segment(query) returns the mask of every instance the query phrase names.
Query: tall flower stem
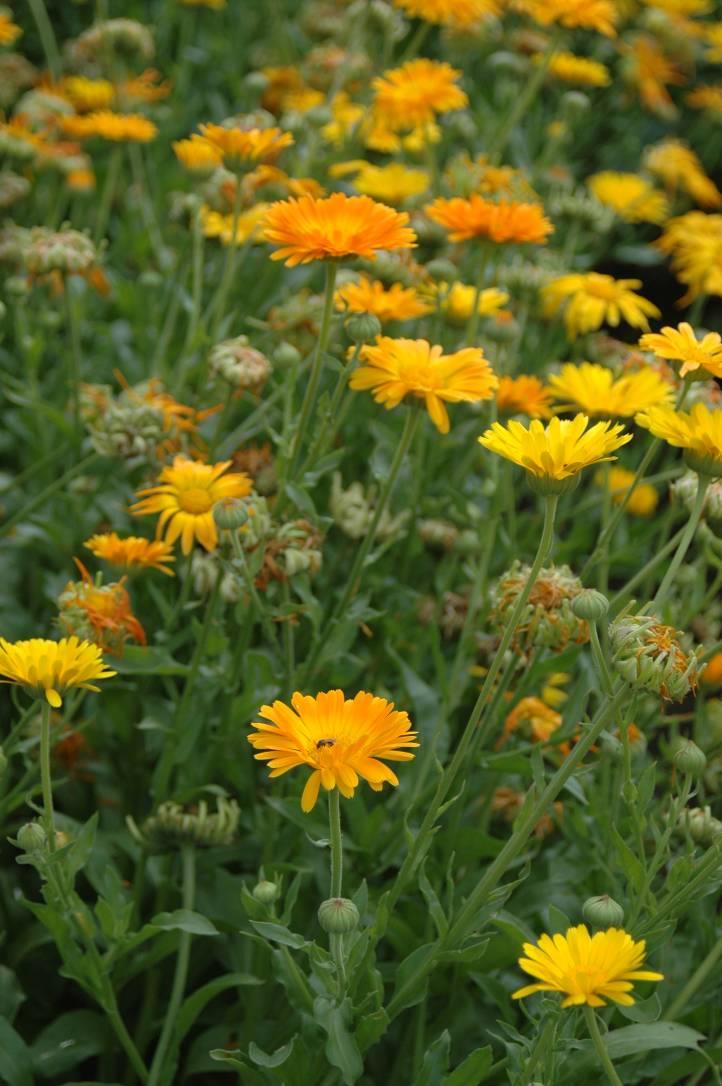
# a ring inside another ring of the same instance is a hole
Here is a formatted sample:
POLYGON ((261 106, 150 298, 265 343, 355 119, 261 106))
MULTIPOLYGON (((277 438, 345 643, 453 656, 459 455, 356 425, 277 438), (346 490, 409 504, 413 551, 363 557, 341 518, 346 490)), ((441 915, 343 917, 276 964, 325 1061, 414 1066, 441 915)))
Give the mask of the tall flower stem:
POLYGON ((241 569, 242 575, 253 606, 264 631, 271 645, 277 642, 276 632, 273 622, 267 613, 257 592, 253 576, 248 565, 247 557, 240 541, 237 531, 230 531, 231 543, 234 556, 241 569))
POLYGON ((621 1080, 617 1074, 600 1033, 595 1012, 591 1006, 585 1004, 583 1011, 587 1028, 600 1063, 612 1086, 622 1086, 621 1080))
POLYGON ((334 295, 337 271, 336 261, 327 261, 326 268, 325 292, 322 318, 308 382, 301 408, 285 475, 286 481, 292 481, 310 418, 323 366, 323 359, 329 337, 334 300, 334 295))
POLYGON ((475 346, 480 317, 479 305, 489 254, 488 246, 482 243, 480 249, 474 287, 474 292, 471 312, 467 324, 464 336, 464 343, 468 346, 475 346))
POLYGON ((511 107, 491 143, 489 158, 492 163, 497 163, 501 158, 511 134, 519 125, 535 98, 543 81, 552 59, 557 49, 559 40, 559 35, 557 31, 551 38, 545 51, 520 94, 515 98, 511 107))
POLYGON ((138 143, 131 142, 128 147, 132 176, 139 195, 141 213, 146 231, 150 240, 157 263, 160 268, 167 266, 167 258, 163 238, 150 192, 141 147, 138 143))
POLYGON ((183 348, 183 354, 194 348, 201 320, 201 315, 203 284, 203 263, 204 237, 199 213, 197 211, 193 217, 192 234, 192 284, 191 291, 192 297, 190 317, 183 348))
POLYGON ((341 415, 340 409, 343 396, 348 384, 348 379, 356 364, 363 345, 359 343, 355 347, 351 357, 340 373, 325 416, 321 423, 318 433, 303 465, 302 473, 309 469, 319 458, 323 456, 334 439, 337 432, 341 415))
POLYGON ((41 707, 40 765, 41 783, 45 829, 47 834, 49 852, 55 851, 55 827, 50 756, 50 721, 51 709, 47 701, 43 700, 41 707))
POLYGON ((653 607, 658 608, 662 605, 670 588, 674 582, 675 578, 694 536, 703 510, 706 493, 710 483, 710 477, 705 475, 698 475, 697 490, 689 520, 685 528, 681 539, 661 584, 652 602, 653 607))
MULTIPOLYGON (((330 871, 330 898, 338 898, 342 897, 343 867, 343 846, 340 807, 340 796, 338 788, 334 787, 328 793, 329 817, 329 835, 331 856, 330 871)), ((343 934, 330 934, 330 941, 331 952, 336 966, 339 995, 339 1002, 343 997, 346 984, 345 968, 343 946, 343 934)))
POLYGON ((62 68, 62 63, 52 24, 43 0, 29 0, 29 5, 36 25, 50 73, 54 83, 59 80, 62 68))
POLYGON ((98 206, 93 237, 94 243, 98 246, 106 231, 122 165, 122 145, 117 145, 111 152, 108 163, 106 175, 98 206))
POLYGON ((558 497, 554 495, 545 498, 544 525, 536 554, 526 584, 520 593, 509 617, 493 660, 486 675, 483 685, 451 761, 440 777, 436 790, 411 847, 407 853, 396 879, 389 893, 389 908, 393 907, 413 875, 425 851, 441 808, 467 759, 470 746, 481 723, 501 668, 534 585, 551 548, 558 497))
MULTIPOLYGON (((147 1081, 147 1086, 158 1086, 164 1067, 164 1063, 176 1023, 177 1016, 185 991, 191 947, 191 933, 184 930, 180 934, 173 981, 162 1030, 155 1052, 147 1081)), ((193 845, 185 844, 182 849, 182 908, 189 911, 193 909, 195 898, 195 850, 193 845)))
POLYGON ((328 634, 345 612, 356 590, 358 580, 374 542, 383 514, 386 508, 403 461, 415 435, 421 416, 421 410, 416 405, 408 410, 403 432, 383 486, 379 494, 373 517, 354 559, 344 591, 333 610, 322 636, 319 640, 304 669, 302 678, 305 682, 312 677, 321 651, 328 634))
POLYGON ((78 440, 80 435, 80 392, 81 354, 80 331, 77 313, 70 291, 69 285, 66 281, 64 293, 66 309, 66 317, 70 343, 70 349, 68 355, 68 379, 69 397, 72 407, 73 422, 78 440))
POLYGON ((242 187, 240 183, 240 177, 236 174, 230 243, 227 250, 221 278, 218 290, 209 308, 209 314, 215 312, 213 324, 213 339, 217 336, 225 314, 226 302, 231 283, 236 267, 239 247, 237 235, 240 216, 242 196, 242 187))
POLYGON ((687 1003, 704 983, 712 970, 715 969, 722 956, 722 935, 716 942, 679 993, 666 1012, 665 1017, 668 1021, 675 1021, 680 1014, 684 1013, 687 1003))

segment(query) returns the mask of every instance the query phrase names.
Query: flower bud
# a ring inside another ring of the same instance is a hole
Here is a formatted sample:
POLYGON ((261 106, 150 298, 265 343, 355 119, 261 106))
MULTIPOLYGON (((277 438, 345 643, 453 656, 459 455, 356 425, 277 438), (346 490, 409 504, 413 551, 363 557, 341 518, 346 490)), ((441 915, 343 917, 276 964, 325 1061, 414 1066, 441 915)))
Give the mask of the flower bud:
POLYGON ((213 507, 213 516, 217 527, 223 530, 235 530, 243 526, 250 519, 246 503, 240 498, 226 497, 216 502, 213 507))
POLYGON ((666 700, 680 701, 696 688, 700 670, 696 653, 687 653, 680 642, 681 633, 673 628, 660 623, 658 618, 653 615, 631 615, 627 614, 616 619, 608 626, 615 670, 630 684, 656 693, 666 700))
POLYGON ((360 919, 357 907, 351 900, 344 898, 331 898, 321 903, 318 912, 318 919, 322 928, 329 934, 346 934, 354 931, 357 927, 360 919))
POLYGON ((722 833, 722 823, 711 814, 709 805, 702 808, 685 809, 680 814, 677 825, 678 831, 684 835, 688 834, 697 843, 707 845, 712 844, 722 833))
POLYGON ((608 895, 604 894, 586 899, 582 910, 584 920, 591 925, 600 928, 621 927, 624 921, 624 910, 615 900, 608 895))
POLYGON ((344 326, 349 337, 355 344, 367 343, 373 341, 376 337, 380 335, 382 327, 378 317, 370 313, 355 314, 347 319, 344 326))
POLYGON ((46 844, 47 838, 46 832, 39 822, 29 822, 20 827, 17 833, 16 840, 18 846, 26 852, 35 852, 44 848, 46 844))
POLYGON ((282 342, 273 353, 273 360, 280 369, 289 369, 299 364, 301 359, 301 353, 294 345, 288 342, 282 342))
POLYGON ((439 257, 432 260, 426 265, 426 272, 435 280, 451 284, 457 280, 458 276, 458 268, 448 259, 439 257))
POLYGON ((587 94, 577 90, 571 90, 564 93, 560 102, 562 115, 566 119, 571 120, 580 117, 589 110, 591 102, 587 94))
POLYGON ((707 763, 707 759, 703 751, 692 740, 683 740, 673 757, 674 766, 683 773, 688 774, 694 777, 699 777, 705 770, 707 763))
POLYGON ((593 589, 584 589, 571 603, 572 612, 579 618, 595 622, 605 617, 609 607, 609 601, 603 593, 593 589))
POLYGON ((252 895, 257 902, 266 905, 272 905, 277 899, 280 892, 280 888, 276 883, 266 880, 262 880, 252 889, 252 895))

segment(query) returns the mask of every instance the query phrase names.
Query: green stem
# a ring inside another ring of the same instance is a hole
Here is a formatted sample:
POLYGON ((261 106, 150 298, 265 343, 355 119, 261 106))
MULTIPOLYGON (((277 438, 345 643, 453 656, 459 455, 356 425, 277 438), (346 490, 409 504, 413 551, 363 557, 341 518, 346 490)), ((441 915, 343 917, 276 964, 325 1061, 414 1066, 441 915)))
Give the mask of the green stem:
POLYGON ((40 766, 44 819, 49 851, 55 851, 55 825, 52 786, 51 763, 50 723, 51 709, 47 701, 43 700, 41 704, 40 766))
POLYGON ((233 553, 241 570, 243 578, 253 606, 265 633, 271 644, 276 644, 277 640, 275 628, 263 605, 256 589, 253 577, 249 568, 247 558, 239 538, 237 530, 230 532, 233 553))
MULTIPOLYGON (((146 1086, 157 1086, 164 1067, 166 1056, 176 1024, 177 1015, 184 995, 189 965, 191 944, 191 932, 181 931, 171 992, 161 1033, 151 1066, 146 1086)), ((183 872, 182 895, 182 908, 189 911, 193 909, 195 897, 195 850, 193 845, 185 844, 182 849, 182 866, 183 872)))
POLYGON ((11 517, 0 526, 0 536, 7 534, 17 523, 22 522, 24 518, 30 514, 56 492, 64 487, 73 478, 87 469, 91 464, 100 459, 100 455, 94 451, 46 487, 11 517))
POLYGON ((80 424, 80 395, 81 353, 80 332, 76 309, 67 282, 65 288, 65 298, 68 330, 70 341, 70 350, 68 356, 68 375, 69 397, 72 407, 73 420, 77 435, 79 438, 80 424))
POLYGON ((159 268, 167 267, 167 260, 165 248, 155 209, 150 193, 143 157, 143 152, 140 144, 132 142, 128 145, 132 176, 140 199, 140 208, 146 231, 149 239, 159 268))
POLYGON ((110 155, 104 184, 98 206, 94 233, 93 238, 94 242, 97 246, 105 234, 116 189, 122 165, 122 145, 115 146, 110 155))
POLYGON ((694 503, 689 520, 685 528, 681 539, 663 580, 652 602, 654 608, 659 609, 664 601, 669 590, 672 585, 693 538, 702 514, 706 493, 710 483, 710 477, 705 475, 698 475, 697 490, 694 503))
POLYGON ((43 0, 29 0, 29 5, 36 25, 50 73, 54 82, 59 80, 62 69, 62 64, 60 54, 51 21, 49 17, 43 0))
POLYGON ((226 254, 224 265, 218 291, 209 308, 209 314, 215 310, 212 338, 217 338, 225 313, 226 302, 237 261, 239 247, 237 235, 240 216, 242 196, 242 187, 240 181, 240 177, 236 174, 232 217, 231 238, 226 254))
POLYGON ((678 533, 661 548, 646 565, 642 567, 610 601, 609 613, 611 617, 616 614, 625 597, 634 591, 638 584, 642 582, 650 572, 672 552, 679 543, 685 529, 680 529, 678 533))
POLYGON ((474 347, 480 321, 479 304, 487 263, 488 248, 482 243, 474 286, 474 293, 471 312, 467 324, 464 336, 464 345, 474 347))
POLYGON ((204 236, 199 214, 195 213, 193 221, 192 236, 192 296, 191 313, 183 349, 183 354, 193 349, 199 329, 202 308, 204 236))
MULTIPOLYGON (((329 832, 331 859, 330 866, 330 895, 332 899, 341 897, 342 893, 343 871, 343 845, 340 810, 340 794, 337 787, 333 787, 328 794, 329 824, 329 832)), ((343 940, 343 934, 331 934, 329 942, 331 951, 336 967, 338 991, 338 1002, 342 1001, 346 986, 346 979, 343 940)))
POLYGON ((355 346, 351 357, 339 375, 325 418, 321 422, 318 434, 303 465, 301 474, 305 473, 326 451, 335 438, 339 425, 341 401, 351 373, 356 365, 362 345, 360 343, 355 346))
POLYGON ((518 126, 537 95, 558 45, 559 39, 558 31, 550 39, 548 46, 520 94, 514 100, 513 104, 491 144, 489 158, 492 163, 497 163, 501 158, 512 133, 518 126))
POLYGON ((622 1086, 621 1080, 617 1074, 600 1033, 595 1012, 591 1006, 585 1005, 583 1009, 586 1024, 595 1050, 601 1065, 605 1072, 612 1086, 622 1086))
POLYGON ((589 624, 590 638, 593 656, 602 684, 604 690, 604 694, 608 696, 612 692, 613 682, 612 677, 609 671, 604 653, 602 648, 596 623, 592 620, 589 624))

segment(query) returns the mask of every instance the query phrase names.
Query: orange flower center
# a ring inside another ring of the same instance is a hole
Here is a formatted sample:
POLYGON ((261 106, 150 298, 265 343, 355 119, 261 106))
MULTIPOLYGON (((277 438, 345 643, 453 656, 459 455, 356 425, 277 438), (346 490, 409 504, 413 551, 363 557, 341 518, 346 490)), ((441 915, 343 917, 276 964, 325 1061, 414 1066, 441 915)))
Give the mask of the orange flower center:
POLYGON ((192 515, 200 515, 209 511, 212 505, 212 499, 208 490, 196 487, 179 492, 178 503, 183 511, 192 515))

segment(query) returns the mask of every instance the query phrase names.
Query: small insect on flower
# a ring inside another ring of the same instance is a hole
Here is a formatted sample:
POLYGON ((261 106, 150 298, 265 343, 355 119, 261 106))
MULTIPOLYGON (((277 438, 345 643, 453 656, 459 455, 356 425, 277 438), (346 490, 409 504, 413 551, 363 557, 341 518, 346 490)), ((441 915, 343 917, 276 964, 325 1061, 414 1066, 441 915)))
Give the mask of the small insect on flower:
POLYGON ((56 641, 37 638, 11 643, 0 637, 0 676, 4 676, 0 682, 19 684, 35 697, 44 698, 54 709, 62 706, 62 697, 68 689, 79 688, 100 692, 94 681, 112 677, 117 673, 106 666, 99 646, 73 636, 56 641))

